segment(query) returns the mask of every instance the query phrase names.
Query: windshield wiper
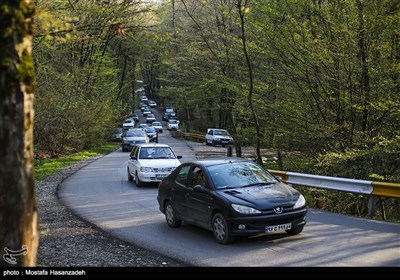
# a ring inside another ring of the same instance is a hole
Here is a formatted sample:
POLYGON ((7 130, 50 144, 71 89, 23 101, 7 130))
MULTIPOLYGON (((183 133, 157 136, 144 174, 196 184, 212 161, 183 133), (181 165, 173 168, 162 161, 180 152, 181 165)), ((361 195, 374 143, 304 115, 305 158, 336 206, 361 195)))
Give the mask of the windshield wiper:
POLYGON ((263 186, 268 185, 275 184, 275 182, 257 182, 259 183, 255 183, 243 186, 243 187, 258 186, 263 186))

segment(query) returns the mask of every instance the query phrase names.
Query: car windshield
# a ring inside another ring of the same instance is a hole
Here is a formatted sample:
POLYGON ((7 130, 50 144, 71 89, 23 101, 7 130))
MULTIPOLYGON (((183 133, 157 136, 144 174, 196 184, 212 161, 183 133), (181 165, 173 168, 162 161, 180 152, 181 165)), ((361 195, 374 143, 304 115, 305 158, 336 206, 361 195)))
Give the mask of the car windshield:
POLYGON ((169 124, 177 124, 177 121, 175 120, 169 120, 169 124))
POLYGON ((156 133, 156 131, 154 127, 146 127, 145 130, 147 133, 156 133))
POLYGON ((213 134, 218 135, 225 136, 229 136, 229 133, 225 130, 215 130, 215 133, 213 134))
POLYGON ((159 122, 154 122, 153 121, 152 126, 161 126, 161 123, 159 122))
POLYGON ((236 188, 240 188, 249 186, 273 184, 277 182, 277 179, 258 165, 254 163, 250 162, 242 162, 238 163, 230 163, 215 165, 208 168, 212 180, 214 184, 217 189, 236 188))
POLYGON ((140 159, 175 159, 175 156, 171 149, 168 147, 142 147, 139 156, 140 159))
POLYGON ((128 137, 145 137, 146 135, 144 130, 131 130, 133 131, 128 131, 126 135, 128 137))

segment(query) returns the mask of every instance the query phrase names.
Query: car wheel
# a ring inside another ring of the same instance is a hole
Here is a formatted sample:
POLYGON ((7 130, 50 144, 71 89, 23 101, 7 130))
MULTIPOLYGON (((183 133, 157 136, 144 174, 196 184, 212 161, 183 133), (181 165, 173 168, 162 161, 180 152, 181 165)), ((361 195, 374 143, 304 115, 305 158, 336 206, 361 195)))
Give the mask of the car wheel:
POLYGON ((180 227, 182 222, 183 221, 177 218, 176 219, 175 211, 171 202, 167 202, 166 206, 165 207, 165 213, 166 221, 169 227, 174 228, 180 227))
POLYGON ((212 146, 215 147, 216 145, 216 143, 213 139, 212 144, 212 146))
POLYGON ((122 148, 122 152, 126 152, 127 151, 123 146, 122 148))
POLYGON ((290 230, 286 230, 286 232, 290 235, 296 235, 302 232, 304 227, 304 225, 302 226, 300 226, 290 230))
POLYGON ((212 228, 214 237, 218 243, 223 244, 228 244, 233 242, 235 238, 235 237, 231 235, 228 225, 224 217, 221 213, 216 213, 213 218, 212 223, 212 228))
POLYGON ((135 176, 135 183, 137 187, 141 187, 143 184, 143 182, 139 179, 138 174, 136 171, 135 176))
POLYGON ((127 167, 127 169, 128 181, 133 181, 133 177, 130 173, 129 171, 129 167, 127 167))

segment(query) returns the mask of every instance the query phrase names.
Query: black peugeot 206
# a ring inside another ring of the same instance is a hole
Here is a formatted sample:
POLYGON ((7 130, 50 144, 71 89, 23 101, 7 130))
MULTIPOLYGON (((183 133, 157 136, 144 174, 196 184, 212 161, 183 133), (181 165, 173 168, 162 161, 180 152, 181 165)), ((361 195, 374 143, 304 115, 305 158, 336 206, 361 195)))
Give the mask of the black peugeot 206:
POLYGON ((160 211, 165 214, 167 225, 172 228, 179 227, 183 221, 212 231, 217 242, 223 244, 228 244, 233 242, 237 236, 253 236, 281 232, 285 232, 289 235, 295 235, 301 233, 306 223, 307 206, 304 196, 292 187, 282 182, 268 171, 252 161, 243 158, 229 157, 221 158, 207 158, 182 164, 160 182, 157 197, 160 211))

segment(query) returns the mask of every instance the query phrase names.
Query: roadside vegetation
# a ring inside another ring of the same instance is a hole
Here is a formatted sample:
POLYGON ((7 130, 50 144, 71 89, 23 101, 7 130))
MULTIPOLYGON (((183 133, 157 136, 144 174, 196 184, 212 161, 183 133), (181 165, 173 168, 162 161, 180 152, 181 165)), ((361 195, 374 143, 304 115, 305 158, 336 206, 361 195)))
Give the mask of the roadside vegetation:
POLYGON ((61 169, 74 163, 91 157, 94 157, 111 152, 119 148, 121 146, 118 144, 109 144, 96 148, 92 148, 92 149, 71 154, 57 157, 53 158, 38 158, 34 160, 35 180, 42 180, 46 178, 46 177, 55 173, 61 169))
MULTIPOLYGON (((203 133, 210 127, 226 128, 235 139, 235 154, 242 156, 242 147, 254 146, 261 162, 261 148, 274 149, 278 160, 274 163, 265 163, 268 168, 289 171, 379 181, 400 182, 400 74, 398 66, 400 62, 399 33, 400 7, 389 0, 358 1, 309 1, 295 0, 247 1, 241 0, 213 1, 184 0, 147 4, 137 1, 58 1, 42 0, 37 2, 36 31, 33 42, 33 54, 37 81, 34 131, 36 179, 47 174, 47 168, 58 165, 57 160, 44 164, 49 158, 61 159, 106 143, 113 129, 120 126, 124 118, 137 108, 139 101, 134 91, 143 86, 148 99, 156 100, 159 105, 173 104, 181 121, 181 129, 186 132, 203 133)), ((310 189, 307 194, 311 207, 366 217, 368 199, 362 196, 310 189)), ((379 199, 376 217, 400 221, 399 199, 379 199)))

